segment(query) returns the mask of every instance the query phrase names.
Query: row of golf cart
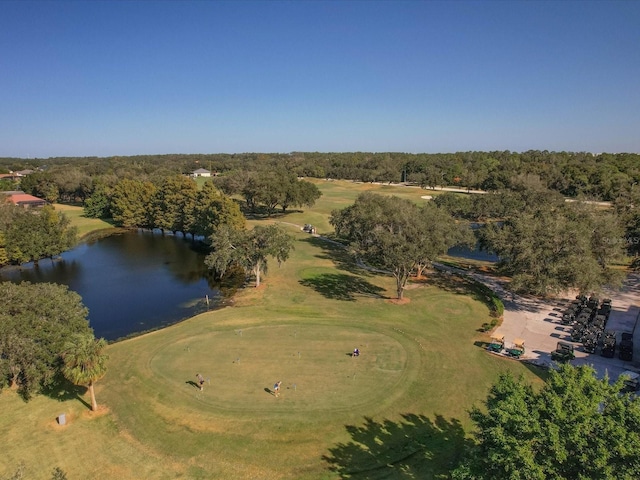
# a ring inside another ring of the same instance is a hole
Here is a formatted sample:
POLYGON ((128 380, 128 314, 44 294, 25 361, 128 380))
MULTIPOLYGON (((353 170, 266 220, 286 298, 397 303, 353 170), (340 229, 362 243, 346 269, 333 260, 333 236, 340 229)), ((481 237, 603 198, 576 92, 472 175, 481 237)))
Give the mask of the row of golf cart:
MULTIPOLYGON (((592 296, 588 298, 584 295, 579 295, 563 313, 561 322, 566 325, 572 325, 571 340, 582 344, 586 353, 595 353, 598 349, 603 357, 611 358, 615 356, 617 344, 617 333, 606 328, 611 311, 611 299, 605 299, 601 301, 596 297, 592 296)), ((632 361, 633 344, 631 334, 623 333, 618 352, 621 359, 632 361)))
POLYGON ((524 340, 520 338, 516 338, 510 348, 505 348, 505 339, 504 335, 496 335, 491 337, 487 350, 494 353, 503 353, 511 357, 516 358, 520 358, 525 352, 524 340))

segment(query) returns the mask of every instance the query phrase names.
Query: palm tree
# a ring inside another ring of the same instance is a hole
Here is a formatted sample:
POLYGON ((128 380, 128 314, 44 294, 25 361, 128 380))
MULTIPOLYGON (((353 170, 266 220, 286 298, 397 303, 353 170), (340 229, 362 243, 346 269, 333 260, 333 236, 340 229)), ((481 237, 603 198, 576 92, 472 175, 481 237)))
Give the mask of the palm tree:
POLYGON ((94 383, 106 374, 106 361, 109 357, 104 353, 107 343, 103 338, 97 339, 91 334, 75 334, 73 339, 65 344, 64 351, 62 357, 64 362, 63 373, 66 378, 77 385, 87 385, 89 389, 91 397, 91 407, 92 411, 97 411, 97 403, 95 398, 94 383))

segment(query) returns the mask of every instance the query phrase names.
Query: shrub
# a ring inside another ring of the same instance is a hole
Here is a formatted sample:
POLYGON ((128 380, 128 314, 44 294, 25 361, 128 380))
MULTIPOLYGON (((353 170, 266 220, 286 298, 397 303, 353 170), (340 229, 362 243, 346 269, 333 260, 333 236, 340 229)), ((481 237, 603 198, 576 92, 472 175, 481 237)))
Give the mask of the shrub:
POLYGON ((494 317, 499 318, 503 316, 504 312, 504 304, 501 299, 496 296, 494 292, 492 292, 491 305, 491 315, 494 317))

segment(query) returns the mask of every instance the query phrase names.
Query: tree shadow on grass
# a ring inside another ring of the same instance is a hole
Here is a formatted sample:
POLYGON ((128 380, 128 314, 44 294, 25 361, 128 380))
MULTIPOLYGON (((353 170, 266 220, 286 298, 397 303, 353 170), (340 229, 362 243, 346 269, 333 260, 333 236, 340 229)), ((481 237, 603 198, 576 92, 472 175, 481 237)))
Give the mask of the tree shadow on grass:
POLYGON ((367 276, 373 275, 372 273, 358 265, 354 257, 347 250, 346 246, 330 238, 324 237, 317 237, 311 236, 302 241, 306 242, 320 249, 323 252, 315 256, 318 258, 332 261, 338 269, 352 273, 367 276))
POLYGON ((88 390, 87 386, 76 385, 65 378, 62 378, 49 388, 42 391, 42 393, 50 398, 62 402, 76 399, 89 409, 91 409, 91 404, 86 401, 82 398, 88 390))
POLYGON ((542 380, 546 382, 549 378, 550 374, 550 369, 547 367, 540 366, 527 361, 523 361, 522 363, 529 371, 533 373, 537 376, 542 380))
POLYGON ((493 311, 494 305, 492 299, 494 294, 490 288, 472 278, 435 271, 429 277, 427 283, 451 293, 467 296, 469 296, 475 300, 483 303, 488 307, 490 311, 493 311))
POLYGON ((321 274, 312 278, 301 280, 298 282, 303 286, 313 288, 319 293, 328 298, 336 300, 351 301, 355 301, 358 296, 364 296, 380 298, 386 298, 381 294, 385 290, 359 277, 345 274, 321 274))
POLYGON ((403 420, 396 422, 388 420, 377 422, 365 416, 365 425, 359 427, 347 425, 346 429, 351 436, 351 441, 339 444, 329 450, 329 454, 321 457, 329 465, 329 469, 343 479, 366 479, 370 480, 386 478, 405 479, 445 479, 457 465, 469 443, 461 424, 457 419, 448 420, 438 414, 433 421, 424 415, 402 414, 403 420))

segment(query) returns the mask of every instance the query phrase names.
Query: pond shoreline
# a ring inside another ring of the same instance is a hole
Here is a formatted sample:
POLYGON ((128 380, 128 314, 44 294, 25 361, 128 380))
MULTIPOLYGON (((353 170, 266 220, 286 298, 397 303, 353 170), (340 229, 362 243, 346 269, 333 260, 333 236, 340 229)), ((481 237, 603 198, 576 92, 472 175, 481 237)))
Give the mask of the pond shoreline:
POLYGON ((46 261, 3 267, 0 271, 0 281, 62 284, 82 296, 82 302, 89 310, 88 321, 96 336, 105 338, 112 343, 142 335, 183 321, 205 312, 228 306, 245 277, 231 276, 223 282, 217 280, 204 264, 205 251, 200 242, 178 235, 145 229, 102 228, 85 234, 74 248, 46 261))

